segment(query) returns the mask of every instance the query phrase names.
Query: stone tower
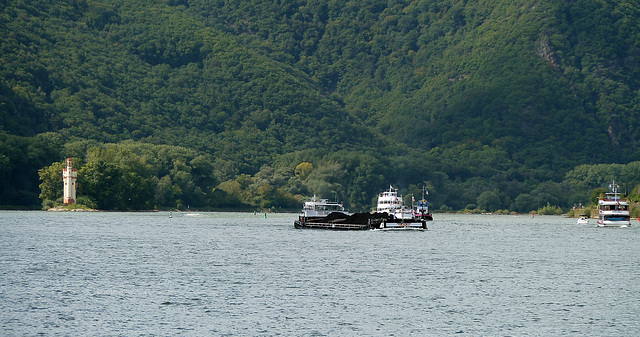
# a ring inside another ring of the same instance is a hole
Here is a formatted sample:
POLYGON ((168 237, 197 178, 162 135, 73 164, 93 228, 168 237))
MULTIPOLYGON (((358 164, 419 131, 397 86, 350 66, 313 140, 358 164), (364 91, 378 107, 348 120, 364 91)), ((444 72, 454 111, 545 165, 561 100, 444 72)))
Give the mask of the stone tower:
POLYGON ((76 200, 76 191, 77 169, 72 169, 72 159, 67 157, 67 167, 63 170, 64 192, 64 204, 74 204, 76 200))

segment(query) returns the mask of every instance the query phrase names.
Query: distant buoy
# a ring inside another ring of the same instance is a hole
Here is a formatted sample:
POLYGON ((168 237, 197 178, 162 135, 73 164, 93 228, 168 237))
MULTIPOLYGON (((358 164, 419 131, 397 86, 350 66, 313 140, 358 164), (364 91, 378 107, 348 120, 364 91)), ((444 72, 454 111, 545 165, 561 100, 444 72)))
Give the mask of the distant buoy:
POLYGON ((267 218, 267 215, 265 211, 264 216, 264 218, 267 218))

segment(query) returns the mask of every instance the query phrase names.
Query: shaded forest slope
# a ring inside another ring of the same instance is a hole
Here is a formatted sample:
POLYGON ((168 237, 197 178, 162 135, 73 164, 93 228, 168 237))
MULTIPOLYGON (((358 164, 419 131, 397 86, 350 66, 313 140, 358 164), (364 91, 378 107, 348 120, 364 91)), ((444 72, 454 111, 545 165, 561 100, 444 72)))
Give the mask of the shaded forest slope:
POLYGON ((395 1, 382 4, 378 1, 349 1, 342 3, 318 1, 298 1, 286 6, 269 1, 253 1, 250 5, 231 2, 190 1, 187 11, 201 16, 207 24, 234 35, 245 44, 270 52, 271 57, 303 71, 319 82, 325 92, 337 93, 345 102, 347 111, 375 129, 414 148, 425 149, 476 140, 486 145, 497 145, 503 148, 519 163, 527 165, 554 165, 562 169, 589 160, 600 162, 627 160, 638 155, 635 146, 638 137, 640 36, 638 3, 628 1, 590 1, 564 4, 551 1, 431 1, 395 1))

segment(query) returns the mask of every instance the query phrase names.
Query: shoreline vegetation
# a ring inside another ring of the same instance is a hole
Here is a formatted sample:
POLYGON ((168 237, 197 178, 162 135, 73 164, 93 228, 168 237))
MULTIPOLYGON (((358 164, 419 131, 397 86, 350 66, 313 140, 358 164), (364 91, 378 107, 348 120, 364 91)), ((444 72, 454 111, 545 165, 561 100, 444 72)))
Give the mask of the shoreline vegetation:
MULTIPOLYGON (((39 208, 35 207, 20 207, 0 205, 0 211, 37 211, 60 212, 125 212, 129 213, 160 212, 193 213, 238 213, 273 214, 280 213, 297 214, 300 210, 292 209, 251 209, 247 208, 205 209, 195 209, 160 208, 141 210, 102 210, 88 207, 84 205, 72 204, 74 205, 59 205, 39 208)), ((585 216, 591 219, 597 219, 598 217, 596 206, 587 206, 580 208, 573 208, 566 212, 562 212, 560 208, 552 208, 552 211, 541 209, 534 211, 521 213, 507 210, 500 210, 493 212, 488 212, 484 210, 475 209, 471 210, 447 211, 436 210, 433 214, 453 214, 476 215, 493 215, 516 216, 526 216, 545 215, 560 216, 568 218, 578 218, 585 216)), ((640 203, 631 202, 631 219, 640 219, 640 203)))
POLYGON ((60 206, 54 206, 56 207, 51 207, 46 209, 42 209, 42 210, 52 212, 98 212, 98 210, 89 208, 81 207, 60 206))
MULTIPOLYGON (((296 200, 291 203, 289 207, 277 207, 273 206, 268 208, 251 206, 245 207, 177 207, 162 207, 154 206, 153 208, 139 209, 101 209, 97 207, 91 207, 94 203, 89 199, 83 196, 79 197, 76 203, 69 205, 62 204, 62 198, 58 198, 55 202, 45 198, 40 208, 32 207, 21 207, 0 205, 0 210, 40 210, 56 212, 92 212, 103 211, 108 212, 112 211, 119 212, 156 212, 160 211, 189 212, 233 212, 276 213, 298 213, 299 209, 295 201, 304 200, 305 196, 297 195, 296 200)), ((478 207, 474 204, 469 204, 465 209, 455 210, 449 207, 443 207, 433 210, 434 213, 447 214, 464 214, 525 216, 526 215, 556 215, 571 218, 578 218, 584 216, 591 218, 598 218, 597 205, 593 203, 585 206, 581 205, 566 209, 547 203, 546 206, 526 212, 521 212, 505 209, 489 210, 478 207)), ((625 196, 630 202, 630 208, 631 218, 640 218, 640 201, 637 201, 637 195, 625 196)), ((598 200, 597 198, 602 196, 600 189, 596 189, 592 194, 594 202, 598 200)))

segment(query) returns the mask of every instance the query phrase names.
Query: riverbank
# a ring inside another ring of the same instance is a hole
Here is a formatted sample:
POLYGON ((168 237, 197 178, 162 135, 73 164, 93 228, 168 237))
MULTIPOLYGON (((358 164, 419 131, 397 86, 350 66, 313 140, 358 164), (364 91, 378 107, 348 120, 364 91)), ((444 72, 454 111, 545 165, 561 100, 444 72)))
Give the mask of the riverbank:
POLYGON ((90 208, 84 207, 76 207, 73 205, 70 205, 66 206, 57 206, 46 209, 45 208, 46 211, 57 212, 97 212, 98 210, 90 208))

